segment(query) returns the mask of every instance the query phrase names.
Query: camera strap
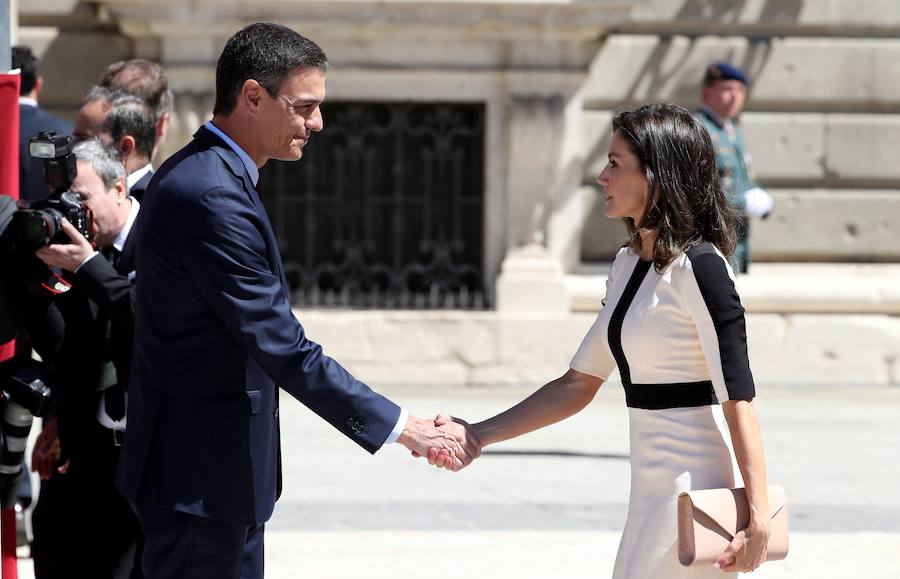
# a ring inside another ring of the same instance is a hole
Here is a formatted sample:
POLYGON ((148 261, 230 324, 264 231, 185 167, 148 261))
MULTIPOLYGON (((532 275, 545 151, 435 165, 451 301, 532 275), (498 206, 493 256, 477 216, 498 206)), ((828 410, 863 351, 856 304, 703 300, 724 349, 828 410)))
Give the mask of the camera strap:
POLYGON ((70 290, 72 285, 54 270, 49 268, 46 276, 40 283, 41 294, 42 293, 52 298, 64 294, 70 290))

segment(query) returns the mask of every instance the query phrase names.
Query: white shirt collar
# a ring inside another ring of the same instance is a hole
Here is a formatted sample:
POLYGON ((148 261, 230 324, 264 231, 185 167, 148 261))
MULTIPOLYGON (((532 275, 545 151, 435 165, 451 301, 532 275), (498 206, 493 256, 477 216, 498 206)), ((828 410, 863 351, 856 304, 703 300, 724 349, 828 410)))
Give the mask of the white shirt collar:
POLYGON ((38 107, 38 102, 34 99, 24 96, 20 96, 18 102, 20 105, 24 105, 34 107, 38 107))
POLYGON ((230 138, 210 121, 203 125, 209 130, 221 138, 232 150, 236 152, 243 163, 252 181, 253 186, 256 187, 259 179, 259 169, 247 153, 230 138))
POLYGON ((113 246, 120 254, 123 252, 126 241, 137 216, 140 206, 140 205, 136 198, 128 197, 131 203, 131 206, 129 216, 124 226, 115 240, 113 246))
POLYGON ((128 190, 130 191, 138 181, 139 181, 148 173, 153 170, 152 162, 148 164, 126 176, 126 185, 128 190))

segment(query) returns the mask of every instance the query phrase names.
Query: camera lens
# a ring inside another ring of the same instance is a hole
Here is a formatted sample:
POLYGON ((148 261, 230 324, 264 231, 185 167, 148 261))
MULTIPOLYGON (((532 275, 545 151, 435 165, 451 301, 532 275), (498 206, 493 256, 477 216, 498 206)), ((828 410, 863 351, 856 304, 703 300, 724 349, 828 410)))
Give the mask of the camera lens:
POLYGON ((47 240, 52 238, 56 233, 56 229, 54 221, 42 211, 35 211, 22 220, 18 228, 18 236, 17 245, 27 251, 31 251, 39 249, 45 245, 47 240))

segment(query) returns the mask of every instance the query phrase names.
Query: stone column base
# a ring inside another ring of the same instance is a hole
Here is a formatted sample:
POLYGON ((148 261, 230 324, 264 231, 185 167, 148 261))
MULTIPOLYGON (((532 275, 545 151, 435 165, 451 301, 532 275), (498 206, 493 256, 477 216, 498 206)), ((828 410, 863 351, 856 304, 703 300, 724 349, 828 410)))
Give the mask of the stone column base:
POLYGON ((497 311, 503 313, 521 312, 531 314, 567 314, 570 310, 570 295, 560 261, 549 253, 547 249, 537 243, 510 250, 502 264, 502 270, 497 279, 497 311))

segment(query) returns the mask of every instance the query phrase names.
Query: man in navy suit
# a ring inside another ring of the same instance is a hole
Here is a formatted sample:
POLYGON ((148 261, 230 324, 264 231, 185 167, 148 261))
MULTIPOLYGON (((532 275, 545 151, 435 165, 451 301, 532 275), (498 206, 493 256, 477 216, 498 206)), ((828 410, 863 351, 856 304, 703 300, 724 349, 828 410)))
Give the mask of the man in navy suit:
POLYGON ((49 114, 38 105, 38 98, 43 86, 44 80, 38 73, 38 61, 28 46, 13 46, 12 51, 12 68, 21 70, 21 82, 19 103, 20 125, 19 145, 20 185, 19 198, 31 201, 41 200, 47 198, 49 191, 43 180, 43 168, 41 159, 33 159, 30 155, 28 141, 42 131, 55 131, 61 134, 69 134, 72 130, 72 125, 49 114))
POLYGON ((127 183, 129 194, 140 202, 154 172, 151 160, 154 151, 156 135, 156 113, 143 99, 136 95, 123 90, 98 86, 93 86, 88 92, 76 118, 73 136, 76 142, 95 137, 116 149, 127 172, 127 183))
POLYGON ((326 56, 316 44, 284 26, 256 22, 229 38, 217 64, 215 116, 195 134, 194 140, 162 165, 149 186, 138 220, 137 269, 140 275, 126 433, 119 474, 120 490, 132 501, 145 533, 143 568, 147 578, 261 579, 263 572, 263 528, 281 491, 278 392, 280 386, 371 454, 387 443, 398 442, 422 456, 434 447, 446 450, 449 458, 428 461, 457 471, 479 455, 479 442, 463 425, 416 418, 360 382, 308 338, 292 313, 277 240, 256 189, 260 169, 268 159, 298 160, 311 136, 324 128, 320 105, 325 97, 326 56))

